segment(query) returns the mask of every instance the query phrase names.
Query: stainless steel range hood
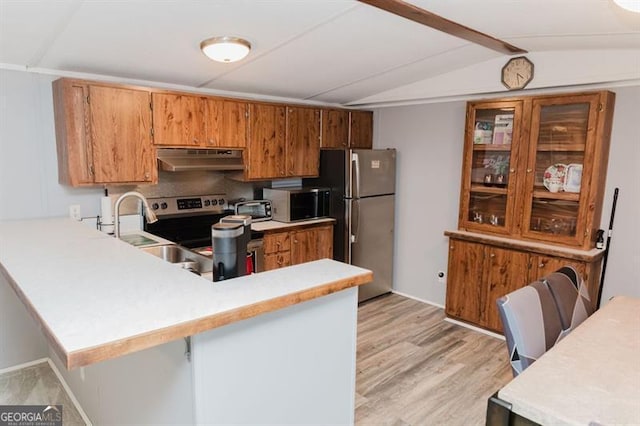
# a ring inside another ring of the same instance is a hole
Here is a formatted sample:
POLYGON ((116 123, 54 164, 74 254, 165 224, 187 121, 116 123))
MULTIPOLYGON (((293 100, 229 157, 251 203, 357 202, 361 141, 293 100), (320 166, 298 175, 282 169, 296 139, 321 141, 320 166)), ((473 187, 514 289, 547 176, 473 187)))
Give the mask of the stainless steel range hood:
POLYGON ((157 150, 157 156, 159 165, 161 170, 173 172, 188 171, 221 171, 244 170, 244 167, 241 150, 215 149, 185 149, 163 148, 157 150))

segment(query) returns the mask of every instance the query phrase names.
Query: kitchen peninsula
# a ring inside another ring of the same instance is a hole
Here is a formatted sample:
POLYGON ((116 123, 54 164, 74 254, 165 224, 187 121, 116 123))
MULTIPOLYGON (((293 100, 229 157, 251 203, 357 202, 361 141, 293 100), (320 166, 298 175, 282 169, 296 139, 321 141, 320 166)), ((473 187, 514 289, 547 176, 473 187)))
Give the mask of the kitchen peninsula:
POLYGON ((68 219, 59 218, 0 223, 0 272, 33 316, 50 345, 50 355, 93 423, 187 423, 353 423, 357 302, 357 286, 372 281, 371 271, 326 259, 244 277, 215 284, 143 252, 133 246, 68 219))

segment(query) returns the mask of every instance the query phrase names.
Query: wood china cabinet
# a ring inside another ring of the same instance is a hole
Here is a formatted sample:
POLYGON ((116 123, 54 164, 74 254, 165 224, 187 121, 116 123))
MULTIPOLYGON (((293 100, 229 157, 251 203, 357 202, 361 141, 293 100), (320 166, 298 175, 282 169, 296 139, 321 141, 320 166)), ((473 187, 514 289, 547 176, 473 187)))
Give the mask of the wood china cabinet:
POLYGON ((270 233, 265 234, 264 239, 265 261, 265 270, 270 270, 320 259, 333 257, 333 225, 320 224, 322 225, 313 225, 289 231, 270 233))
POLYGON ((614 93, 596 92, 469 102, 467 108, 458 231, 447 231, 450 240, 449 275, 447 297, 447 314, 495 330, 501 329, 497 319, 494 300, 569 263, 587 276, 591 294, 596 295, 601 251, 593 249, 597 230, 600 225, 614 105, 614 93), (465 275, 469 257, 483 258, 473 268, 481 268, 474 281, 465 275), (506 262, 500 261, 504 254, 495 250, 505 248, 515 248, 518 255, 506 262), (478 299, 472 303, 460 296, 478 293, 478 299), (501 275, 510 277, 505 286, 495 277, 501 275), (467 303, 471 305, 480 304, 480 309, 461 307, 467 303), (475 241, 469 248, 461 239, 475 241), (467 308, 479 313, 468 316, 467 308), (468 286, 480 286, 471 291, 468 286))
POLYGON ((241 148, 246 147, 248 106, 247 102, 218 98, 176 93, 153 93, 152 97, 154 140, 155 145, 182 147, 217 148, 241 148))
POLYGON ((150 91, 135 87, 103 85, 79 80, 60 79, 53 82, 53 90, 59 177, 60 183, 76 186, 101 184, 150 183, 157 183, 157 172, 155 151, 151 136, 151 126, 150 91))

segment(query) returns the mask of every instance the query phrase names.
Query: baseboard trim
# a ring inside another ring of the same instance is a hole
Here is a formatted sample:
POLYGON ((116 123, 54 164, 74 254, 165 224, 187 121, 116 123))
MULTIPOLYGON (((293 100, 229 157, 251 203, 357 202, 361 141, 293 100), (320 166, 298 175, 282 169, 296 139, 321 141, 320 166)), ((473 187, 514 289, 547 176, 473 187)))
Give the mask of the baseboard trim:
POLYGON ((487 335, 504 341, 505 340, 504 336, 484 329, 479 327, 474 326, 464 322, 449 318, 445 318, 444 321, 464 327, 473 330, 487 335))
POLYGON ((443 309, 445 308, 444 305, 439 304, 434 302, 422 299, 408 294, 394 290, 392 290, 392 293, 411 299, 433 306, 443 309))
MULTIPOLYGON (((53 361, 49 358, 46 358, 46 360, 63 387, 80 415, 85 422, 87 426, 92 426, 92 422, 82 408, 78 400, 53 361)), ((83 366, 79 368, 84 368, 83 366)))
POLYGON ((0 374, 2 374, 14 371, 25 368, 44 363, 47 363, 49 359, 47 357, 35 360, 20 364, 9 367, 2 369, 0 369, 0 374))

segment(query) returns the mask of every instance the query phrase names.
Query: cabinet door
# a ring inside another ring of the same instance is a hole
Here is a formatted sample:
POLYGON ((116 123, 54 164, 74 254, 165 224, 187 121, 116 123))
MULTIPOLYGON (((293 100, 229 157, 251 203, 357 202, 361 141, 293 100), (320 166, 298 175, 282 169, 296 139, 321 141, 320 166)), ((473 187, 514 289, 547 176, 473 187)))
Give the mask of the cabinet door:
POLYGON ((204 99, 196 96, 177 94, 154 93, 152 96, 154 137, 154 143, 158 145, 181 146, 206 146, 205 138, 204 105, 204 99))
POLYGON ((594 156, 597 141, 596 134, 600 98, 599 94, 556 97, 548 97, 532 100, 531 131, 526 172, 526 182, 523 188, 523 204, 522 233, 524 237, 575 246, 589 247, 590 230, 587 226, 587 218, 596 207, 594 201, 589 197, 594 156))
POLYGON ((91 136, 93 152, 95 183, 144 182, 157 182, 157 170, 154 150, 151 138, 151 126, 150 93, 147 91, 125 88, 90 85, 89 90, 90 101, 89 105, 91 136))
POLYGON ((247 152, 247 179, 273 179, 286 177, 285 162, 285 107, 280 105, 274 105, 251 103, 250 108, 250 133, 249 144, 247 152))
POLYGON ((369 111, 350 111, 350 132, 349 147, 356 149, 371 149, 373 140, 373 112, 369 111))
POLYGON ((528 253, 505 249, 503 249, 487 246, 487 253, 485 267, 486 298, 481 304, 481 320, 480 324, 495 331, 502 332, 502 325, 497 307, 496 300, 501 297, 519 288, 523 287, 529 283, 529 257, 528 253))
POLYGON ((585 263, 557 257, 533 254, 530 257, 530 268, 528 282, 533 282, 551 273, 552 273, 565 266, 573 266, 586 281, 585 272, 586 274, 586 267, 585 263))
POLYGON ((516 202, 518 159, 518 152, 522 130, 523 104, 521 101, 472 103, 468 104, 463 167, 459 228, 499 234, 510 234, 516 232, 517 217, 516 202))
POLYGON ((483 280, 484 246, 481 244, 464 242, 451 239, 449 245, 448 276, 446 295, 446 315, 476 324, 480 324, 481 303, 486 299, 483 295, 485 287, 483 280))
POLYGON ((325 258, 331 259, 333 255, 333 226, 317 226, 312 228, 291 232, 291 264, 298 264, 325 258))
POLYGON ((320 138, 320 110, 318 109, 299 107, 287 107, 286 150, 287 170, 288 176, 297 177, 307 177, 318 176, 319 170, 320 138))
POLYGON ((349 111, 345 110, 331 109, 322 109, 322 125, 321 148, 325 148, 344 149, 348 148, 349 136, 349 111))
POLYGON ((248 104, 247 102, 213 98, 206 98, 205 105, 206 144, 211 147, 234 148, 246 148, 248 131, 248 104))

